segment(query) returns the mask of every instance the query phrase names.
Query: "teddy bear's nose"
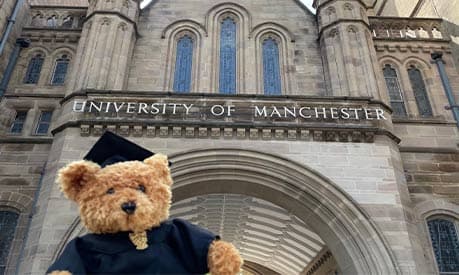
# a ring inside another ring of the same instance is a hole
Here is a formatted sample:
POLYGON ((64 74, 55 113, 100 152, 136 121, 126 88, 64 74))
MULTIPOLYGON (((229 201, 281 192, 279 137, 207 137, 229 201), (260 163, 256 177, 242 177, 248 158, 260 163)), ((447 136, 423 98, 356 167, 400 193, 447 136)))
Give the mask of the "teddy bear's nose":
POLYGON ((136 203, 132 201, 124 203, 121 205, 121 209, 128 214, 133 214, 135 212, 136 208, 136 203))

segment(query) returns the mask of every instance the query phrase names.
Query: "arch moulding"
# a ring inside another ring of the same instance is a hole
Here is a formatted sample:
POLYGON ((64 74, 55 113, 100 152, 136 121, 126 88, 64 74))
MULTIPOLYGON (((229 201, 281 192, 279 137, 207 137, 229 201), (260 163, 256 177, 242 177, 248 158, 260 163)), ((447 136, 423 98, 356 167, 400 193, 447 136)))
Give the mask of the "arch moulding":
MULTIPOLYGON (((208 149, 188 151, 171 155, 169 160, 173 163, 171 168, 174 181, 173 190, 173 198, 174 202, 201 195, 224 193, 238 194, 256 197, 270 202, 284 208, 305 222, 322 238, 333 254, 343 274, 397 274, 401 273, 386 242, 376 227, 370 220, 365 212, 343 191, 328 179, 311 169, 293 161, 277 156, 255 151, 236 149, 208 149)), ((82 225, 77 217, 65 235, 54 255, 54 259, 70 239, 87 232, 82 225)))
POLYGON ((220 193, 229 193, 246 195, 263 199, 282 207, 298 217, 311 227, 325 242, 335 257, 342 273, 347 274, 399 274, 400 271, 386 242, 376 227, 370 220, 365 212, 344 192, 332 182, 312 169, 287 159, 277 156, 255 151, 236 149, 211 149, 207 150, 197 150, 171 155, 170 160, 173 164, 171 168, 174 180, 173 195, 173 202, 201 195, 220 193))

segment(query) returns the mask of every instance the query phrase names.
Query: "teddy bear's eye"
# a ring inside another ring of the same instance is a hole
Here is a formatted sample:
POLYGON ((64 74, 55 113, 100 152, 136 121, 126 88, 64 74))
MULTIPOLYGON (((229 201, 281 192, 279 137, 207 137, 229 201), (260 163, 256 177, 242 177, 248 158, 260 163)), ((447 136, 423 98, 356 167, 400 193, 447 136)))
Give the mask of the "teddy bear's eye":
POLYGON ((107 190, 106 193, 107 194, 114 194, 115 192, 114 188, 111 188, 107 190))
POLYGON ((139 185, 137 189, 142 192, 145 193, 146 191, 146 189, 144 185, 139 185))

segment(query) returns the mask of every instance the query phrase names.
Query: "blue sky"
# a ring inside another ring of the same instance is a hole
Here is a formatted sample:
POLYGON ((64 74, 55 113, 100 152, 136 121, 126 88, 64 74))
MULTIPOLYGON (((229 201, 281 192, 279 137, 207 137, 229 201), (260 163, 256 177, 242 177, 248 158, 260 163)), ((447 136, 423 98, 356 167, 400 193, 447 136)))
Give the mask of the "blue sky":
MULTIPOLYGON (((313 0, 301 0, 309 9, 313 10, 312 8, 312 4, 313 0)), ((144 7, 145 6, 153 0, 143 0, 141 4, 141 7, 144 7)))
POLYGON ((313 10, 312 6, 313 0, 301 0, 301 2, 302 2, 311 10, 313 10))

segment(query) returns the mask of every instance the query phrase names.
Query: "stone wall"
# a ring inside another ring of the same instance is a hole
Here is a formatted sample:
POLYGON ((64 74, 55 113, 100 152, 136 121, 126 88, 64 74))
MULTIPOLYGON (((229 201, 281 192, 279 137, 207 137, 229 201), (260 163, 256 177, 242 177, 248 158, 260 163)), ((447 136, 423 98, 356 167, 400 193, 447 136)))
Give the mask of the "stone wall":
MULTIPOLYGON (((202 148, 229 148, 254 150, 276 155, 311 168, 332 181, 350 196, 364 209, 368 212, 372 221, 376 223, 395 254, 398 262, 403 271, 409 273, 423 268, 421 263, 415 264, 413 245, 410 240, 410 234, 406 226, 407 222, 404 215, 404 201, 407 195, 406 184, 397 176, 401 163, 394 163, 394 157, 397 153, 396 149, 389 145, 392 141, 387 141, 383 138, 378 140, 373 144, 309 142, 274 141, 266 141, 243 139, 226 139, 222 137, 218 139, 176 138, 131 138, 133 141, 156 152, 162 152, 170 155, 202 148), (387 226, 392 223, 398 226, 387 226)), ((80 129, 72 128, 56 135, 51 151, 43 188, 39 200, 39 210, 34 219, 35 226, 31 232, 31 240, 26 251, 29 257, 25 258, 22 267, 21 273, 27 273, 31 270, 42 271, 49 265, 50 261, 66 231, 77 215, 75 205, 63 198, 54 182, 55 173, 59 167, 73 160, 81 159, 98 137, 92 137, 81 138, 80 129)))
POLYGON ((8 207, 14 211, 20 214, 14 240, 10 249, 9 260, 7 263, 7 268, 4 274, 12 274, 16 270, 16 266, 22 252, 21 250, 28 232, 30 220, 30 215, 32 214, 34 198, 48 157, 48 153, 51 146, 51 143, 36 143, 32 141, 24 141, 18 144, 17 140, 11 142, 0 140, 0 208, 8 207))
MULTIPOLYGON (((448 41, 429 37, 410 41, 390 37, 374 39, 381 70, 387 61, 398 68, 409 117, 381 122, 355 122, 331 123, 323 121, 313 123, 297 120, 293 126, 280 119, 273 122, 239 119, 216 122, 201 114, 193 122, 165 117, 146 118, 139 115, 126 119, 113 114, 105 121, 86 114, 80 116, 71 112, 71 103, 59 108, 69 85, 54 87, 49 84, 55 58, 63 52, 75 56, 81 29, 48 28, 31 24, 30 18, 21 35, 33 39, 31 48, 23 51, 10 86, 1 106, 0 125, 0 203, 21 211, 20 225, 10 259, 22 258, 19 274, 44 273, 77 217, 77 207, 63 197, 54 182, 57 169, 72 161, 81 159, 105 128, 113 130, 152 150, 173 156, 199 149, 235 149, 243 156, 260 152, 309 169, 328 181, 362 210, 363 220, 375 226, 390 250, 401 272, 405 274, 430 274, 435 272, 433 255, 425 253, 427 232, 417 229, 425 227, 425 221, 417 219, 416 207, 433 199, 439 200, 437 206, 447 202, 459 203, 457 142, 459 134, 450 111, 443 109, 447 102, 436 68, 430 61, 432 51, 443 51, 448 73, 459 103, 459 82, 448 41), (426 119, 420 117, 406 70, 412 63, 421 67, 434 111, 434 118, 426 119), (47 57, 38 85, 23 85, 22 80, 30 57, 37 51, 43 52, 47 57), (44 108, 55 110, 52 127, 55 135, 39 138, 33 135, 39 111, 44 108), (21 242, 28 225, 28 220, 44 163, 47 165, 24 253, 20 253, 21 242), (13 137, 7 132, 18 109, 30 110, 23 133, 13 137)), ((174 42, 177 34, 184 30, 195 33, 199 39, 194 72, 193 92, 217 93, 217 58, 215 49, 218 33, 214 17, 221 11, 232 11, 244 22, 239 47, 241 54, 238 70, 239 94, 262 94, 258 42, 262 31, 269 30, 283 38, 284 64, 282 68, 284 95, 313 95, 309 98, 277 97, 268 100, 271 105, 312 103, 330 105, 340 102, 346 104, 383 105, 368 99, 317 97, 327 94, 319 45, 316 18, 294 1, 265 0, 261 1, 237 0, 235 5, 227 6, 224 1, 165 1, 159 0, 143 10, 137 25, 138 36, 128 73, 128 91, 110 92, 110 96, 127 99, 130 90, 133 97, 163 100, 168 96, 151 91, 171 91, 174 42)), ((221 99, 212 94, 213 101, 247 103, 258 100, 255 96, 221 99)), ((64 14, 66 9, 35 6, 32 11, 45 10, 50 13, 55 9, 64 14)), ((198 96, 187 100, 205 105, 208 97, 198 96)), ((326 225, 339 232, 334 220, 326 225)), ((101 91, 92 98, 108 98, 101 91)), ((212 155, 203 155, 209 163, 215 160, 212 155)), ((339 13, 349 12, 348 5, 344 5, 339 13)), ((352 55, 348 55, 349 63, 357 63, 352 55)), ((335 255, 342 263, 347 255, 335 255)), ((296 201, 283 202, 294 208, 296 201)), ((35 2, 56 5, 55 1, 35 2)), ((85 92, 75 97, 84 98, 89 94, 85 92)), ((83 7, 71 11, 86 12, 83 7)), ((68 74, 80 75, 76 69, 68 74)), ((113 56, 105 56, 112 61, 117 59, 113 56)), ((72 5, 68 0, 61 5, 72 5)), ((272 189, 281 187, 272 183, 272 189)), ((413 3, 406 0, 404 6, 413 3)), ((375 75, 381 76, 379 68, 375 75)))
POLYGON ((403 152, 402 157, 406 174, 409 190, 414 203, 418 203, 429 200, 442 198, 451 203, 459 204, 459 153, 441 153, 403 152))
POLYGON ((142 11, 138 24, 140 36, 135 47, 129 75, 128 90, 171 91, 173 76, 172 66, 174 61, 174 42, 177 34, 186 30, 196 36, 198 45, 193 62, 196 67, 193 75, 192 92, 218 93, 218 66, 219 62, 217 57, 218 33, 217 15, 224 11, 231 12, 239 17, 241 21, 238 37, 238 51, 239 55, 237 63, 238 94, 263 94, 261 79, 262 66, 260 60, 261 34, 267 31, 281 38, 281 55, 282 94, 321 95, 325 94, 325 89, 322 65, 317 38, 317 29, 315 17, 295 1, 291 0, 265 0, 255 1, 241 0, 233 1, 235 5, 224 5, 228 1, 221 0, 215 1, 189 2, 175 1, 156 1, 142 11))
POLYGON ((63 9, 65 8, 53 9, 41 7, 39 8, 31 8, 30 15, 25 21, 21 36, 31 40, 30 47, 21 51, 20 55, 6 93, 7 96, 14 94, 20 95, 31 94, 35 95, 39 94, 44 98, 50 97, 63 96, 73 70, 75 59, 76 49, 80 37, 82 21, 86 12, 86 9, 63 9), (44 59, 43 65, 41 69, 39 80, 37 84, 25 84, 24 80, 30 60, 37 54, 41 54, 44 59), (70 61, 68 68, 64 85, 52 85, 51 81, 52 79, 56 60, 62 57, 65 54, 70 61), (46 26, 47 17, 52 15, 59 15, 56 20, 59 25, 54 26, 46 26), (74 16, 74 25, 67 27, 62 26, 64 18, 68 16, 74 16), (33 19, 34 16, 40 20, 33 19))
MULTIPOLYGON (((15 45, 15 40, 19 37, 23 27, 27 19, 27 15, 29 11, 29 6, 26 0, 21 8, 19 12, 15 23, 12 31, 7 41, 8 41, 4 49, 3 53, 0 54, 0 76, 3 76, 3 73, 8 63, 10 55, 15 45)), ((7 22, 11 15, 17 0, 0 0, 0 38, 2 37, 5 31, 7 24, 7 22)))

